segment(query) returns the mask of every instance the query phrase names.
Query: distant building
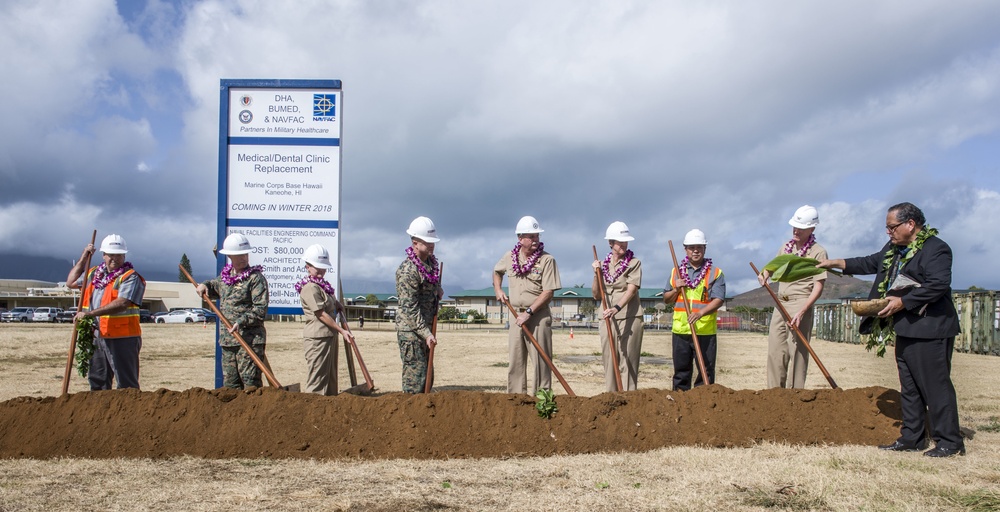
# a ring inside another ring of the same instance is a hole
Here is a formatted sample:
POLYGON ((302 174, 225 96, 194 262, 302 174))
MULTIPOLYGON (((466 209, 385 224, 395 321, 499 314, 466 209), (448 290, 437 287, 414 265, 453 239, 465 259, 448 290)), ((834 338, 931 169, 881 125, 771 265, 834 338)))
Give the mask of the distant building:
MULTIPOLYGON (((0 308, 9 309, 16 307, 56 307, 65 309, 79 305, 81 291, 68 288, 64 282, 57 283, 33 280, 0 279, 0 308)), ((147 281, 142 307, 153 312, 168 311, 173 308, 202 307, 202 302, 191 283, 147 281)))
MULTIPOLYGON (((453 306, 460 312, 466 312, 472 309, 485 316, 489 323, 506 323, 510 313, 506 306, 496 300, 493 287, 475 290, 465 290, 449 297, 455 300, 453 306)), ((563 288, 555 291, 550 307, 554 321, 559 322, 579 319, 583 315, 581 306, 587 301, 594 302, 591 289, 586 287, 578 288, 563 288)), ((643 309, 655 308, 657 304, 662 303, 663 290, 658 288, 639 290, 640 302, 643 309)), ((508 294, 508 288, 504 287, 504 292, 508 294)))

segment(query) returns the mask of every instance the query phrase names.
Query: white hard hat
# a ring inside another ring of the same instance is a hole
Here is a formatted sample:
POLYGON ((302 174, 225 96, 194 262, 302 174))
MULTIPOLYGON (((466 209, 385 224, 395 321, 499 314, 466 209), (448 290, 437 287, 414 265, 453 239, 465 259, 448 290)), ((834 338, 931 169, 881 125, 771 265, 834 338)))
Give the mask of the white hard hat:
POLYGON ((809 205, 804 205, 796 210, 796 211, 792 218, 788 221, 790 225, 796 228, 803 229, 813 228, 817 226, 819 222, 818 210, 814 207, 809 205))
POLYGON ((418 238, 427 243, 436 243, 441 240, 436 235, 436 227, 432 220, 427 217, 421 216, 414 219, 410 224, 406 232, 409 236, 418 238))
POLYGON ((518 221, 515 234, 532 234, 544 232, 535 218, 531 216, 524 216, 518 221))
POLYGON ((116 234, 112 234, 107 236, 103 239, 100 247, 100 251, 107 254, 126 254, 128 251, 124 238, 116 234))
POLYGON ((232 233, 223 241, 223 249, 217 251, 221 254, 226 255, 237 255, 248 254, 253 251, 248 239, 242 233, 232 233))
POLYGON ((628 226, 623 222, 619 221, 615 221, 607 227, 605 239, 608 240, 613 240, 623 242, 632 241, 635 239, 631 235, 628 226))
POLYGON ((705 234, 701 230, 697 229, 692 229, 685 234, 683 241, 683 245, 687 246, 690 245, 707 245, 707 240, 705 234))
POLYGON ((332 268, 330 261, 329 252, 321 244, 314 244, 305 249, 302 259, 305 262, 319 269, 328 269, 332 268))

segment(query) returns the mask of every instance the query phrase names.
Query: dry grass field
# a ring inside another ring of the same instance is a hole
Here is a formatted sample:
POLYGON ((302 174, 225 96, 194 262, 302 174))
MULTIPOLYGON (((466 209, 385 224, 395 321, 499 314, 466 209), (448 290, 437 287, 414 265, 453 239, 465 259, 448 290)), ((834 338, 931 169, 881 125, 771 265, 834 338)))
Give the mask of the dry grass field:
MULTIPOLYGON (((434 460, 206 460, 187 457, 164 460, 132 459, 0 460, 0 510, 490 510, 494 509, 591 510, 1000 510, 1000 358, 956 353, 953 372, 963 426, 977 431, 965 457, 937 460, 914 453, 883 453, 869 446, 804 447, 769 443, 741 449, 679 447, 643 452, 533 458, 434 460)), ((58 395, 71 331, 67 325, 0 325, 0 401, 22 396, 42 397, 58 395)), ((214 387, 214 330, 198 325, 152 325, 145 327, 141 379, 145 390, 214 387)), ((506 333, 500 330, 442 330, 435 356, 436 388, 503 392, 506 380, 506 333)), ((814 346, 840 387, 898 386, 893 360, 876 358, 857 346, 815 341, 814 346)), ((765 337, 759 334, 721 334, 717 383, 735 389, 761 389, 764 384, 765 337)), ((579 396, 603 392, 603 372, 598 359, 574 363, 563 361, 566 356, 592 356, 600 350, 596 333, 555 332, 556 365, 579 396)), ((369 323, 357 338, 379 394, 400 391, 400 360, 392 326, 369 323)), ((268 357, 282 385, 305 380, 299 323, 269 323, 268 357)), ((669 357, 669 333, 646 332, 643 349, 650 357, 641 369, 640 387, 670 388, 671 367, 655 360, 669 357)), ((829 388, 824 376, 811 367, 808 388, 829 388)), ((74 374, 70 393, 85 392, 86 380, 74 374)))

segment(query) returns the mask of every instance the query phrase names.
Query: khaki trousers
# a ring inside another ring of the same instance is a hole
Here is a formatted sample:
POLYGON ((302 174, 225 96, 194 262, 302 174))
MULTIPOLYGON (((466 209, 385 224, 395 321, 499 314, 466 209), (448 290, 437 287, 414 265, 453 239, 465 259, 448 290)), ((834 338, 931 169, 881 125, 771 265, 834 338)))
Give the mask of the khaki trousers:
MULTIPOLYGON (((534 345, 512 318, 508 334, 509 348, 509 364, 507 393, 527 393, 527 356, 531 354, 534 371, 533 387, 530 393, 533 397, 538 388, 551 389, 551 371, 539 355, 534 345)), ((551 328, 552 320, 548 308, 532 315, 524 325, 531 332, 550 360, 552 356, 552 332, 551 328)))
MULTIPOLYGON (((767 387, 772 388, 804 388, 810 356, 807 349, 784 319, 780 311, 776 308, 772 314, 769 331, 768 344, 767 371, 767 387)), ((802 316, 799 329, 807 340, 811 340, 811 333, 813 325, 813 309, 811 308, 802 316)), ((808 301, 807 297, 792 298, 788 301, 781 302, 791 317, 797 314, 808 301)))
POLYGON ((304 338, 303 343, 305 357, 307 365, 307 380, 305 384, 305 392, 329 396, 336 395, 338 391, 337 387, 338 381, 337 371, 339 350, 338 336, 314 338, 304 338))
MULTIPOLYGON (((622 382, 623 390, 637 390, 637 380, 643 333, 643 317, 634 317, 619 320, 612 318, 611 323, 617 347, 617 355, 622 382)), ((599 327, 603 361, 605 372, 606 391, 616 391, 616 381, 609 346, 607 323, 601 320, 599 327)))

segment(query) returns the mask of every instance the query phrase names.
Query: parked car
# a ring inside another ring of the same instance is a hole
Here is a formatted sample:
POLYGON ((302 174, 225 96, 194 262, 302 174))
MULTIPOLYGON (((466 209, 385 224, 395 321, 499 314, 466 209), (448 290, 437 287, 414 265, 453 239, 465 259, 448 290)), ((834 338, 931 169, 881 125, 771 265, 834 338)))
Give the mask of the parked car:
POLYGON ((153 322, 153 316, 148 309, 139 309, 139 317, 140 323, 149 323, 153 322))
POLYGON ((48 307, 41 307, 35 309, 32 316, 31 321, 36 322, 55 322, 59 313, 62 312, 62 308, 48 307))
POLYGON ((188 310, 175 310, 156 318, 156 323, 183 323, 206 322, 205 316, 188 310))
POLYGON ((71 307, 60 312, 56 317, 56 321, 62 323, 72 323, 77 312, 79 308, 75 307, 71 307))
POLYGON ((188 310, 197 313, 202 314, 206 319, 206 321, 216 322, 218 320, 218 316, 210 310, 203 308, 188 308, 188 310))
POLYGON ((22 307, 16 307, 11 310, 4 313, 0 317, 0 321, 5 322, 27 322, 31 320, 34 312, 34 308, 22 307))

